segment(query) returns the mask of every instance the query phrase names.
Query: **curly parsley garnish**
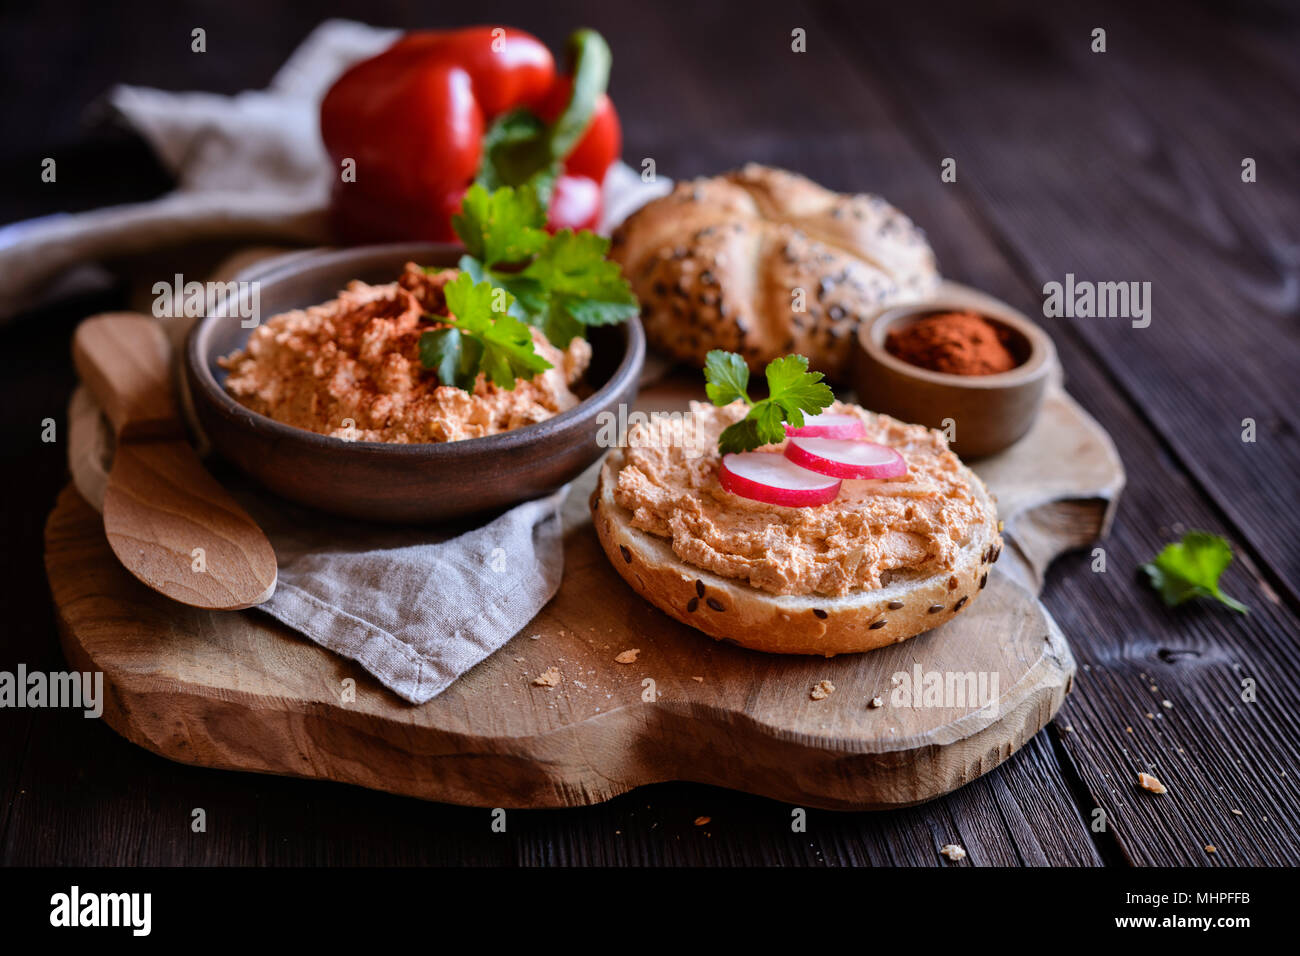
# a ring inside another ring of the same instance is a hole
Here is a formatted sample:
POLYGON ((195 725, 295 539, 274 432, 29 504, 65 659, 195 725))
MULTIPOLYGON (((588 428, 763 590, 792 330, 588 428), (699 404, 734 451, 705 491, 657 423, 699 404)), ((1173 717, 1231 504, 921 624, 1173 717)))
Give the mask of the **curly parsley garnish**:
POLYGON ((1223 537, 1201 531, 1190 531, 1180 541, 1166 545, 1153 561, 1139 566, 1168 605, 1175 606, 1195 597, 1209 597, 1240 613, 1248 613, 1250 608, 1221 592, 1218 579, 1233 559, 1231 547, 1223 537))
POLYGON ((741 399, 750 407, 746 417, 723 431, 719 439, 719 450, 722 454, 749 451, 767 444, 777 443, 786 439, 784 423, 797 427, 804 425, 804 413, 815 414, 832 404, 834 397, 821 372, 808 372, 808 359, 801 355, 788 355, 771 361, 764 370, 770 396, 755 402, 748 397, 749 368, 739 354, 714 349, 707 354, 705 373, 707 395, 714 405, 724 406, 741 399))

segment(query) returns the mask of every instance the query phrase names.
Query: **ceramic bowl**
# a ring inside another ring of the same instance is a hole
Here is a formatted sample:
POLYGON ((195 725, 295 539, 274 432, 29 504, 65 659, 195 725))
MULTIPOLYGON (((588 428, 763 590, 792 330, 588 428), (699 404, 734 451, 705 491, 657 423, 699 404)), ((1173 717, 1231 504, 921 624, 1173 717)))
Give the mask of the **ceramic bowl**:
POLYGON ((1057 370, 1057 357, 1051 338, 1025 315, 996 299, 951 287, 939 298, 890 309, 859 328, 855 344, 852 381, 860 403, 866 408, 951 433, 950 446, 963 458, 985 457, 1009 447, 1029 431, 1041 408, 1047 384, 1057 370), (1008 372, 988 375, 956 375, 919 368, 887 352, 885 345, 888 335, 927 315, 958 310, 973 310, 1006 331, 1007 345, 1020 363, 1008 372))
MULTIPOLYGON (((640 320, 590 330, 593 358, 585 380, 595 391, 575 407, 541 423, 482 438, 428 444, 399 444, 342 440, 283 424, 240 405, 223 387, 225 373, 216 360, 245 345, 250 332, 237 318, 209 316, 196 323, 187 340, 184 368, 194 414, 215 451, 275 493, 293 501, 341 516, 389 522, 438 522, 498 509, 550 493, 581 473, 603 453, 596 438, 605 413, 617 415, 619 404, 633 404, 646 349, 640 320)), ((462 251, 459 246, 426 244, 385 245, 300 253, 254 266, 235 277, 236 281, 259 283, 260 314, 266 317, 330 300, 354 278, 373 283, 394 282, 407 261, 436 266, 453 266, 462 251)))

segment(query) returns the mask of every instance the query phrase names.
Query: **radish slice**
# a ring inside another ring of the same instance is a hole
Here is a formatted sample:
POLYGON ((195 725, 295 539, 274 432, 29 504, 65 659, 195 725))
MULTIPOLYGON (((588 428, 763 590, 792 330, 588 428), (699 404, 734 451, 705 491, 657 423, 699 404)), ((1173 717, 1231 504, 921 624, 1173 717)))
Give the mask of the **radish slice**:
POLYGON ((719 473, 720 483, 724 490, 755 501, 789 507, 813 506, 828 503, 836 498, 842 481, 803 469, 776 452, 729 453, 723 457, 719 473))
POLYGON ((857 417, 846 414, 823 413, 815 416, 805 416, 804 425, 797 428, 787 424, 785 430, 787 436, 831 438, 832 439, 853 439, 864 438, 866 433, 864 424, 857 417))
POLYGON ((793 437, 787 443, 784 456, 795 464, 819 474, 844 479, 877 479, 901 477, 907 474, 907 464, 902 455, 893 448, 867 441, 834 439, 814 437, 793 437))

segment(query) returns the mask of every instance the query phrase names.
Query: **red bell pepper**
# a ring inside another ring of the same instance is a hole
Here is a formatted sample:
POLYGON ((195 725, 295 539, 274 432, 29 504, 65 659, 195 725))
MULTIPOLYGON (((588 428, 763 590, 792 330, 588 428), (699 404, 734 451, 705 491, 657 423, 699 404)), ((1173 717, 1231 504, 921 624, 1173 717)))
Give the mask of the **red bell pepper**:
POLYGON ((453 240, 450 218, 458 210, 464 193, 475 180, 489 187, 533 182, 549 209, 550 228, 594 228, 601 213, 601 183, 621 150, 621 130, 613 105, 605 93, 610 63, 608 46, 593 30, 578 30, 570 40, 569 71, 558 75, 551 54, 538 39, 522 31, 499 27, 476 27, 459 30, 409 33, 384 52, 347 70, 328 92, 321 105, 321 135, 337 171, 349 158, 355 162, 355 182, 337 173, 331 202, 335 228, 345 241, 359 242, 404 239, 453 240))

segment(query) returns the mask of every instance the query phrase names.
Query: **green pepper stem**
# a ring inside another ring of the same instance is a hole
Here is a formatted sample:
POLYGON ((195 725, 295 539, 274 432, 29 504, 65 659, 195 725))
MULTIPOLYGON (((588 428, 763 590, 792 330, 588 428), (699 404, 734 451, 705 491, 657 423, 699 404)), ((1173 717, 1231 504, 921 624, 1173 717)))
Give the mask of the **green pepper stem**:
POLYGON ((568 42, 568 52, 573 81, 569 100, 563 111, 548 128, 548 151, 553 161, 561 161, 573 151, 589 126, 601 95, 607 90, 612 62, 611 50, 603 37, 593 29, 582 28, 572 34, 568 42))

